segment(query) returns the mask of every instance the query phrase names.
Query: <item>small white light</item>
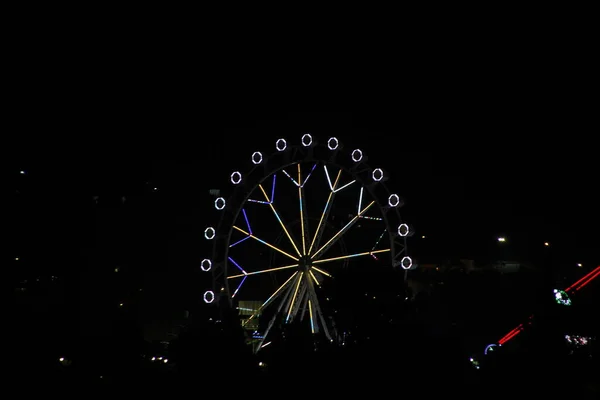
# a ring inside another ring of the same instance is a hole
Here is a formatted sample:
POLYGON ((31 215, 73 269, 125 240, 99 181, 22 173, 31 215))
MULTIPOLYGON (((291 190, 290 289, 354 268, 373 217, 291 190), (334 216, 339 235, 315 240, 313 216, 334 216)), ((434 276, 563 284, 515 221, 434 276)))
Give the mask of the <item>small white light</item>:
POLYGON ((401 265, 403 269, 407 270, 411 268, 413 263, 411 258, 406 256, 407 257, 403 257, 401 261, 401 265))
POLYGON ((351 157, 354 162, 359 162, 362 160, 363 156, 362 152, 360 149, 356 149, 351 153, 351 157))
POLYGON ((328 141, 328 148, 333 151, 337 149, 339 145, 339 142, 337 138, 335 137, 331 137, 328 141))
POLYGON ((165 364, 168 363, 168 359, 164 359, 163 361, 165 364))
POLYGON ((503 237, 499 237, 497 240, 500 242, 504 242, 507 240, 503 237))
POLYGON ((213 302, 215 298, 214 292, 209 290, 205 292, 203 298, 205 303, 209 304, 213 302))
POLYGON ((377 182, 381 181, 383 179, 384 175, 384 174, 382 170, 383 169, 377 168, 373 170, 372 175, 372 179, 377 182))
POLYGON ((60 362, 64 362, 65 359, 62 357, 60 358, 59 359, 60 362))
POLYGON ((231 182, 231 183, 236 185, 240 183, 242 179, 242 176, 240 172, 236 171, 232 173, 230 178, 231 182))
POLYGON ((210 227, 209 227, 205 229, 204 234, 204 235, 207 240, 211 240, 215 238, 215 233, 216 235, 214 228, 210 227))
POLYGON ((214 203, 216 209, 218 210, 222 210, 225 208, 226 202, 224 198, 222 197, 220 197, 216 199, 214 203))
POLYGON ((26 173, 24 172, 26 171, 22 170, 21 169, 20 174, 24 175, 26 173))
POLYGON ((391 194, 388 199, 388 205, 391 207, 396 207, 399 205, 400 201, 400 199, 398 195, 396 194, 391 194))
POLYGON ((276 141, 276 150, 282 152, 280 151, 284 151, 287 147, 287 141, 286 143, 285 139, 281 138, 276 141))
POLYGON ((307 147, 311 145, 313 141, 312 136, 309 134, 304 134, 301 139, 302 145, 305 147, 307 147))
POLYGON ((549 245, 549 243, 548 242, 544 242, 544 246, 548 247, 549 245))
POLYGON ((252 161, 255 165, 259 164, 263 161, 263 157, 261 153, 257 151, 252 154, 252 161))
POLYGON ((577 264, 578 267, 582 267, 582 264, 580 263, 577 264))
POLYGON ((397 231, 399 236, 404 237, 408 236, 408 235, 410 232, 409 226, 408 225, 403 223, 399 225, 397 231))
POLYGON ((207 272, 211 270, 212 266, 212 261, 208 259, 203 259, 201 262, 200 266, 202 271, 207 272))
POLYGON ((151 361, 155 361, 156 359, 156 357, 152 357, 151 361))

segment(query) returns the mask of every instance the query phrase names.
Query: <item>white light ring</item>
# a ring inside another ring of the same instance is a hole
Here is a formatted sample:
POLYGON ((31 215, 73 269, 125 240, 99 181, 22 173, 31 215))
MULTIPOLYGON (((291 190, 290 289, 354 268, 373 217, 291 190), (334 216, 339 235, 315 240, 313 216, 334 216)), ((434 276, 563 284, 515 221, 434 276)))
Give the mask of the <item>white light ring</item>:
POLYGON ((242 180, 242 176, 240 172, 239 171, 235 171, 231 174, 230 179, 231 183, 235 185, 239 184, 242 180))
POLYGON ((225 208, 226 204, 226 202, 224 198, 223 197, 219 197, 215 200, 214 205, 217 210, 222 210, 225 208))
POLYGON ((372 171, 372 179, 377 182, 381 181, 383 179, 384 175, 384 173, 382 169, 381 168, 377 168, 372 171), (380 175, 378 178, 377 175, 380 175))
POLYGON ((406 270, 408 270, 412 267, 413 263, 411 258, 407 256, 406 256, 402 258, 401 263, 401 267, 406 270))
POLYGON ((403 223, 399 225, 397 231, 399 236, 404 237, 408 236, 410 232, 410 229, 408 225, 404 223, 403 223))
POLYGON ((313 141, 313 139, 311 135, 309 134, 304 134, 301 139, 301 142, 304 147, 308 147, 312 145, 313 141), (305 143, 305 140, 308 139, 308 143, 305 143))
POLYGON ((391 194, 388 198, 388 205, 391 207, 397 207, 400 203, 400 199, 398 195, 396 194, 391 194))
POLYGON ((337 138, 335 137, 330 137, 327 143, 328 148, 333 151, 334 150, 336 150, 339 146, 339 142, 337 138), (333 145, 332 143, 333 141, 333 145))
POLYGON ((284 151, 287 147, 287 143, 285 139, 281 138, 276 141, 276 150, 282 152, 280 151, 284 151))
POLYGON ((204 302, 208 304, 212 303, 215 299, 215 295, 213 291, 209 290, 205 292, 203 298, 204 302))
POLYGON ((204 232, 204 235, 207 240, 211 240, 215 238, 216 233, 214 228, 212 227, 207 227, 204 232))
POLYGON ((351 157, 354 162, 360 162, 362 159, 363 158, 363 154, 361 150, 360 149, 356 149, 352 151, 351 156, 351 157))
POLYGON ((261 163, 263 161, 263 157, 261 153, 257 151, 253 153, 251 158, 253 163, 253 164, 257 165, 261 163), (257 158, 258 156, 258 160, 257 158))
POLYGON ((201 271, 208 272, 211 270, 212 266, 212 261, 208 259, 203 259, 200 264, 201 271))

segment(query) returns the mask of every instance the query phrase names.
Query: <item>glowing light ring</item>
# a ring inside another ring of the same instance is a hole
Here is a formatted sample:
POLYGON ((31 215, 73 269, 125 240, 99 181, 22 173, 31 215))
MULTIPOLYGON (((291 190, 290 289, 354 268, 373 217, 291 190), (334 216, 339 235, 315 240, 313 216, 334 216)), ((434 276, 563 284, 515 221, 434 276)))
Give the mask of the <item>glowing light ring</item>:
POLYGON ((216 233, 214 228, 212 227, 207 227, 204 232, 204 236, 207 240, 211 240, 215 238, 216 233))
POLYGON ((489 351, 494 351, 494 348, 497 347, 501 347, 501 345, 499 344, 490 344, 485 348, 484 353, 484 355, 487 355, 489 351))
POLYGON ((213 291, 209 290, 205 292, 203 298, 204 302, 208 304, 212 303, 215 299, 215 295, 213 291))
POLYGON ((205 272, 209 272, 211 270, 212 266, 212 261, 208 259, 203 259, 201 262, 200 266, 201 270, 205 272))
POLYGON ((377 182, 381 181, 383 179, 384 175, 384 174, 382 170, 383 169, 377 168, 373 170, 372 175, 372 179, 377 182))
POLYGON ((252 154, 252 162, 256 165, 260 164, 263 160, 263 157, 261 153, 257 151, 252 154))
POLYGON ((354 162, 360 162, 362 159, 363 158, 363 154, 361 150, 360 149, 356 149, 352 151, 351 156, 351 157, 354 162))
POLYGON ((562 305, 569 306, 573 303, 572 302, 568 295, 564 290, 560 290, 554 289, 554 295, 556 303, 562 305))
POLYGON ((309 134, 304 134, 301 139, 302 144, 304 147, 308 147, 313 143, 313 139, 311 135, 309 134))
POLYGON ((327 143, 328 148, 332 151, 336 150, 339 146, 339 142, 337 138, 335 137, 330 137, 327 143))
POLYGON ((398 226, 398 235, 402 237, 406 237, 410 233, 410 229, 408 225, 404 223, 398 226))
POLYGON ((280 152, 284 151, 287 147, 287 143, 285 139, 281 138, 276 141, 276 150, 280 152))
POLYGON ((218 210, 222 210, 225 208, 226 204, 226 202, 224 198, 222 197, 220 197, 216 199, 214 203, 216 209, 218 210))
POLYGON ((230 179, 231 183, 235 185, 239 184, 242 180, 242 176, 240 172, 236 171, 235 171, 231 174, 230 179))
POLYGON ((400 203, 400 199, 398 195, 396 194, 391 194, 388 198, 388 205, 391 207, 397 207, 399 204, 400 203))
POLYGON ((406 270, 410 269, 412 267, 413 263, 411 258, 407 256, 406 256, 402 258, 401 263, 401 267, 406 270))

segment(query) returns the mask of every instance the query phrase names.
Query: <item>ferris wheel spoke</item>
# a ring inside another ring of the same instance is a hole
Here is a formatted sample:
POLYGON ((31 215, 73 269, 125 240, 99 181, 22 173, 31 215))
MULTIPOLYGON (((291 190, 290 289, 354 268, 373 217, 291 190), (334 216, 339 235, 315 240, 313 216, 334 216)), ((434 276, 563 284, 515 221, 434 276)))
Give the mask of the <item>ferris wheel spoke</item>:
POLYGON ((308 174, 307 174, 306 178, 302 181, 301 187, 305 187, 304 186, 307 182, 310 177, 315 169, 317 165, 317 163, 315 163, 308 174))
POLYGON ((313 280, 317 285, 318 286, 320 286, 320 282, 319 281, 311 270, 308 270, 309 274, 313 280))
POLYGON ((308 289, 308 285, 306 281, 306 277, 305 275, 304 280, 302 285, 301 283, 300 290, 293 306, 290 321, 293 321, 301 310, 304 303, 306 303, 306 299, 308 295, 307 290, 308 289))
POLYGON ((316 267, 314 265, 310 268, 313 269, 322 274, 328 277, 332 277, 332 275, 325 271, 316 267))
POLYGON ((246 326, 248 322, 254 318, 266 308, 275 299, 281 294, 283 289, 288 285, 293 278, 297 276, 298 271, 296 271, 277 289, 275 291, 249 318, 241 325, 246 326))
POLYGON ((380 250, 376 250, 348 255, 319 260, 313 261, 313 264, 319 264, 329 262, 346 259, 355 257, 371 255, 371 256, 375 254, 387 252, 391 251, 391 249, 384 249, 380 250))
POLYGON ((265 273, 277 271, 281 270, 294 268, 298 267, 298 264, 292 264, 294 265, 290 265, 279 267, 266 269, 257 271, 249 272, 245 272, 245 270, 243 274, 228 276, 227 279, 231 279, 238 278, 244 276, 244 277, 252 275, 260 274, 265 273))
POLYGON ((315 333, 319 333, 319 327, 318 320, 320 320, 321 326, 327 338, 332 341, 331 335, 330 334, 323 314, 319 304, 318 298, 314 289, 311 281, 309 293, 310 298, 311 302, 311 311, 313 311, 313 315, 311 321, 311 329, 315 333))
POLYGON ((234 224, 233 228, 253 239, 269 247, 294 260, 294 261, 298 261, 299 259, 286 252, 271 244, 236 226, 234 224))
POLYGON ((372 217, 366 216, 361 214, 362 204, 362 200, 364 191, 364 187, 361 187, 359 195, 357 214, 358 215, 360 215, 359 218, 369 220, 383 221, 383 218, 377 217, 372 217))
POLYGON ((310 297, 309 295, 305 295, 303 300, 302 305, 300 308, 301 316, 300 315, 300 320, 301 322, 304 321, 308 308, 308 301, 310 297))
POLYGON ((234 299, 240 289, 247 278, 247 276, 244 276, 243 278, 232 295, 231 298, 234 299))
MULTIPOLYGON (((387 227, 386 229, 384 229, 380 236, 379 236, 377 240, 373 246, 371 250, 371 252, 375 251, 375 250, 382 239, 387 231, 387 227)), ((378 260, 378 258, 373 254, 370 255, 376 260, 378 260)))
MULTIPOLYGON (((340 169, 333 185, 330 184, 331 191, 326 202, 324 209, 322 213, 316 230, 309 249, 308 254, 310 254, 314 246, 318 247, 322 236, 324 231, 325 225, 323 222, 326 221, 332 205, 335 194, 334 188, 337 186, 342 170, 340 169)), ((330 182, 326 167, 325 169, 328 181, 330 182)))
MULTIPOLYGON (((303 185, 299 185, 298 188, 299 201, 300 213, 301 229, 302 247, 302 254, 306 256, 306 242, 307 222, 304 204, 303 194, 304 190, 303 185)), ((300 164, 297 164, 298 168, 298 182, 302 182, 301 169, 300 164)))
POLYGON ((300 285, 301 285, 304 272, 301 272, 297 280, 293 294, 290 302, 288 311, 286 319, 286 322, 289 322, 295 302, 298 292, 300 285))
POLYGON ((262 184, 258 185, 263 194, 266 199, 270 202, 269 205, 276 218, 280 224, 285 233, 293 247, 298 255, 299 256, 301 256, 301 254, 292 238, 275 208, 272 201, 269 198, 267 194, 262 186, 262 184))
POLYGON ((324 245, 311 256, 312 260, 318 259, 318 257, 324 253, 334 244, 340 239, 342 235, 346 232, 357 222, 361 215, 363 215, 376 201, 371 201, 358 215, 353 218, 324 245))
POLYGON ((310 316, 311 332, 313 334, 315 334, 315 328, 313 312, 312 307, 312 303, 310 299, 308 300, 309 318, 310 316))
MULTIPOLYGON (((289 284, 278 307, 276 312, 274 312, 260 340, 256 347, 255 352, 257 352, 265 346, 263 344, 271 330, 274 324, 281 312, 285 304, 289 303, 288 302, 294 287, 293 283, 289 284)), ((293 278, 294 275, 289 278, 293 278)))
MULTIPOLYGON (((337 181, 332 185, 329 173, 326 165, 324 165, 324 168, 327 180, 331 191, 335 193, 336 193, 348 187, 354 183, 356 182, 356 180, 352 180, 352 181, 338 188, 337 185, 337 181)), ((341 168, 338 173, 338 177, 341 172, 341 168)))
POLYGON ((302 185, 298 182, 301 180, 297 181, 292 177, 290 175, 287 171, 283 170, 282 171, 286 177, 287 176, 296 186, 300 187, 302 185))

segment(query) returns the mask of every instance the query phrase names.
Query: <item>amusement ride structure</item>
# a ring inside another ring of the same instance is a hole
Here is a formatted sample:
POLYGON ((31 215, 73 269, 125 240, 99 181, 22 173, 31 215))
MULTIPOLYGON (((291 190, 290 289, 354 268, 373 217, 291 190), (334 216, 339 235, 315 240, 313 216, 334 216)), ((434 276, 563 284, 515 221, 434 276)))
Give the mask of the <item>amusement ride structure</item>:
POLYGON ((330 299, 324 284, 326 280, 335 278, 340 268, 356 268, 365 274, 377 273, 378 268, 404 270, 404 281, 408 270, 417 267, 408 255, 406 239, 413 234, 412 228, 401 219, 399 210, 404 203, 399 195, 389 190, 385 183, 390 175, 382 168, 368 166, 366 155, 359 147, 345 152, 341 142, 334 136, 321 143, 306 132, 295 145, 282 138, 276 141, 271 155, 256 150, 248 156, 249 171, 232 170, 226 188, 215 192, 214 211, 219 213, 218 224, 204 228, 204 239, 212 242, 212 254, 201 261, 200 270, 212 274, 213 287, 203 292, 204 303, 228 307, 236 310, 254 353, 271 344, 270 335, 280 327, 294 323, 305 324, 305 329, 329 342, 335 342, 340 338, 336 332, 334 316, 327 314, 322 304, 330 299))

